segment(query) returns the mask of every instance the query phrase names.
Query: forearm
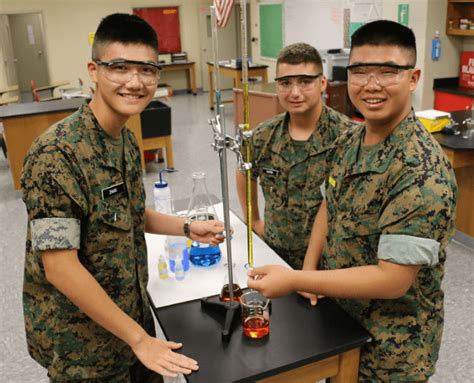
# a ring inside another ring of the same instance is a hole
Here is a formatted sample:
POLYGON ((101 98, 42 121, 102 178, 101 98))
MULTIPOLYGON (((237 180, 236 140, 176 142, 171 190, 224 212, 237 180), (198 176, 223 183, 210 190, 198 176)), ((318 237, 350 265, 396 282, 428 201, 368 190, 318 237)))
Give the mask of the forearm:
POLYGON ((151 209, 146 208, 145 213, 145 231, 148 233, 180 236, 184 235, 183 226, 186 218, 175 216, 162 214, 151 209))
POLYGON ((325 245, 328 228, 327 227, 327 210, 326 203, 327 202, 323 201, 318 211, 313 225, 309 242, 304 261, 303 270, 313 270, 317 269, 322 251, 325 245))
POLYGON ((293 290, 300 291, 305 291, 327 296, 339 298, 358 299, 395 299, 404 295, 408 290, 414 281, 420 266, 411 266, 401 265, 385 262, 381 262, 377 265, 372 265, 333 270, 313 271, 294 271, 292 276, 293 290))
MULTIPOLYGON (((245 222, 247 221, 247 177, 246 173, 243 173, 237 169, 236 174, 236 179, 237 191, 245 222)), ((251 180, 251 196, 252 220, 255 221, 260 220, 260 216, 259 212, 258 203, 257 182, 255 180, 251 180)))
POLYGON ((145 330, 114 303, 101 286, 81 263, 78 259, 76 250, 45 251, 42 258, 45 268, 48 281, 54 286, 89 317, 94 321, 111 333, 118 337, 133 348, 136 345, 147 336, 145 330))

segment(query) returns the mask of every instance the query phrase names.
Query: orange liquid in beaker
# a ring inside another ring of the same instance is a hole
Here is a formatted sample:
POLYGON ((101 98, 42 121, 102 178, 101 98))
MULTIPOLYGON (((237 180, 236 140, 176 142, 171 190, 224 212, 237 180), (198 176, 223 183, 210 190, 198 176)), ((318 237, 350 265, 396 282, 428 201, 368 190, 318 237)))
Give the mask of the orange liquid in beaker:
POLYGON ((255 316, 249 317, 244 319, 243 324, 243 331, 246 336, 252 338, 256 339, 261 338, 269 334, 269 320, 261 316, 255 316))
MULTIPOLYGON (((219 298, 222 301, 227 302, 225 301, 230 301, 230 295, 229 284, 225 284, 222 288, 219 298)), ((240 301, 240 298, 242 294, 242 290, 238 284, 234 283, 233 285, 233 289, 234 301, 240 301)))

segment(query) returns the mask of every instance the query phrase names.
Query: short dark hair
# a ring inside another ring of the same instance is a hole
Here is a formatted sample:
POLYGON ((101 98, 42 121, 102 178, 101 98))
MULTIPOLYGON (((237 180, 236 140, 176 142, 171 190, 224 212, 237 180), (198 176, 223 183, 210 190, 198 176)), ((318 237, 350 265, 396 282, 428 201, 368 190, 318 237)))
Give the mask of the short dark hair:
POLYGON ((154 49, 158 56, 158 38, 154 29, 144 20, 136 15, 120 13, 116 13, 107 16, 102 19, 95 34, 92 49, 92 60, 100 59, 100 48, 104 45, 112 43, 137 44, 148 46, 154 49))
POLYGON ((416 65, 417 54, 416 47, 416 41, 414 33, 410 28, 396 22, 387 20, 378 20, 366 24, 356 30, 352 36, 351 43, 351 49, 365 45, 382 46, 396 46, 404 48, 412 54, 413 62, 408 64, 416 65))
POLYGON ((300 42, 289 45, 285 47, 281 50, 277 59, 277 66, 282 63, 294 65, 305 63, 314 63, 318 70, 322 71, 322 62, 321 57, 317 49, 310 45, 305 43, 300 42))

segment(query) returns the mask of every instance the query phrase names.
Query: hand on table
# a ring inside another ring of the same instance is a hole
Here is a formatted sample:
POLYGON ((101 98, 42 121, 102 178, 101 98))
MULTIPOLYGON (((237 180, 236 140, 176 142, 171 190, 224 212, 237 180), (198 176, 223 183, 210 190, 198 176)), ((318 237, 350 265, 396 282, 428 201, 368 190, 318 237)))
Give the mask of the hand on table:
POLYGON ((181 354, 173 352, 173 350, 181 348, 182 344, 164 340, 153 337, 147 335, 144 339, 139 342, 136 346, 132 348, 133 351, 137 357, 147 368, 167 377, 176 377, 178 373, 188 374, 199 369, 199 367, 196 361, 181 354))
POLYGON ((309 299, 310 303, 312 306, 316 306, 318 300, 324 298, 324 296, 323 295, 319 295, 302 291, 297 291, 298 294, 305 298, 309 299))

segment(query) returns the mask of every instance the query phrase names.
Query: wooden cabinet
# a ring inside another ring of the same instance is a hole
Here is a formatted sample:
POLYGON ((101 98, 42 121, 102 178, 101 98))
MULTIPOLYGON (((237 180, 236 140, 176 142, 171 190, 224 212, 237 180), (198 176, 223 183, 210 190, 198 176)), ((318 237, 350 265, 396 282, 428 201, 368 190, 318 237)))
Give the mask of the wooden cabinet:
POLYGON ((458 0, 448 0, 448 5, 446 23, 446 34, 456 36, 474 36, 474 29, 460 29, 459 24, 459 19, 468 19, 472 22, 474 22, 474 1, 458 0))
POLYGON ((347 82, 342 82, 337 81, 333 82, 328 82, 326 93, 326 104, 335 110, 348 116, 351 116, 351 104, 348 98, 347 87, 347 82))
POLYGON ((471 97, 458 95, 439 91, 435 91, 434 109, 449 112, 463 110, 471 110, 473 107, 473 98, 471 97))
MULTIPOLYGON (((279 102, 276 93, 276 83, 261 83, 259 84, 251 85, 249 88, 249 124, 251 129, 253 129, 260 123, 272 117, 285 111, 279 102)), ((243 123, 243 91, 239 88, 233 88, 234 98, 234 112, 235 124, 236 126, 243 123)))

